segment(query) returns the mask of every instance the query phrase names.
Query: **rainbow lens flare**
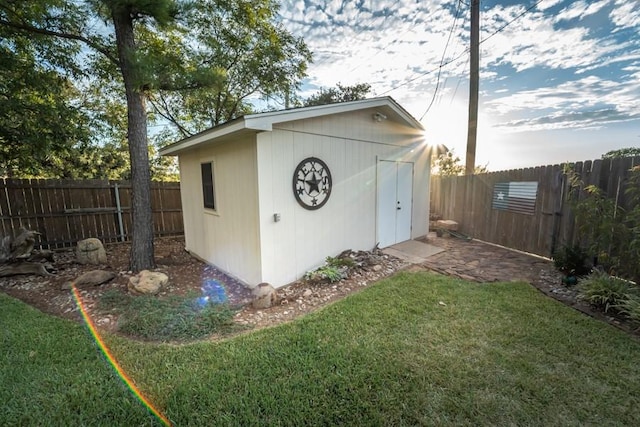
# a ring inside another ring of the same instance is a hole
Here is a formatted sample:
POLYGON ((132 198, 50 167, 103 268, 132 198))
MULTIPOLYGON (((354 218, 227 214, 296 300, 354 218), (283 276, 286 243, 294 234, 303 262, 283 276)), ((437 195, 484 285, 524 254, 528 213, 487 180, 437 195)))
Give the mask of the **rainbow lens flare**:
POLYGON ((73 296, 79 308, 83 318, 92 336, 105 356, 116 372, 131 391, 147 408, 152 414, 166 426, 172 426, 171 421, 163 415, 160 411, 156 409, 150 401, 144 396, 131 379, 117 362, 115 358, 100 335, 87 310, 74 283, 72 287, 73 296))

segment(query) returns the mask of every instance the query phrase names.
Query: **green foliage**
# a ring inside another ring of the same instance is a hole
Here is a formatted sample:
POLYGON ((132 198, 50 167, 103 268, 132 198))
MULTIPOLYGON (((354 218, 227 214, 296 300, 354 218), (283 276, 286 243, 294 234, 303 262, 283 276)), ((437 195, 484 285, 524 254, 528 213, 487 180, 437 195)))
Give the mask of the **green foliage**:
POLYGON ((322 105, 366 99, 371 90, 370 84, 363 83, 350 86, 344 86, 339 82, 336 87, 327 89, 322 88, 316 93, 310 96, 303 101, 303 106, 307 107, 310 106, 322 105))
POLYGON ((601 308, 606 312, 610 309, 620 310, 620 308, 628 300, 630 295, 636 295, 640 297, 637 287, 628 281, 613 277, 603 272, 597 272, 593 273, 579 283, 580 297, 594 306, 601 308))
POLYGON ((327 282, 332 283, 340 281, 344 278, 343 274, 338 267, 327 265, 325 265, 315 270, 305 273, 305 279, 310 281, 319 282, 327 282))
POLYGON ((590 256, 596 260, 598 265, 607 272, 640 283, 640 167, 636 167, 630 170, 625 192, 628 198, 630 208, 626 210, 619 206, 614 199, 608 198, 601 189, 594 185, 586 185, 581 181, 580 176, 568 166, 564 169, 570 183, 569 202, 576 217, 576 227, 579 233, 579 244, 586 249, 590 256))
MULTIPOLYGON (((441 154, 433 161, 432 167, 435 175, 444 176, 457 176, 464 175, 466 171, 466 166, 462 162, 459 156, 455 154, 455 150, 451 150, 441 154)), ((488 173, 487 165, 475 167, 475 174, 488 173)))
MULTIPOLYGON (((278 22, 279 4, 273 0, 197 0, 193 1, 109 0, 91 1, 39 0, 30 2, 5 2, 0 4, 0 167, 15 177, 88 178, 126 179, 132 176, 129 143, 141 154, 140 148, 148 143, 146 134, 129 131, 123 69, 126 64, 130 86, 144 94, 149 124, 174 124, 176 131, 161 138, 164 144, 251 111, 248 97, 278 98, 295 92, 312 57, 303 40, 288 33, 278 22), (132 27, 137 49, 120 57, 116 48, 113 17, 115 12, 127 17, 132 27)), ((134 168, 150 168, 151 179, 177 179, 173 159, 162 159, 150 152, 150 161, 136 162, 134 168)), ((149 144, 152 151, 160 145, 149 144)), ((138 111, 136 118, 145 117, 138 111)))
POLYGON ((602 159, 609 159, 614 158, 627 157, 640 156, 640 147, 627 147, 629 148, 624 148, 610 151, 602 155, 602 159))
POLYGON ((348 272, 351 267, 355 266, 353 259, 347 257, 341 258, 328 256, 326 260, 325 264, 317 269, 306 273, 304 278, 307 280, 317 282, 325 282, 334 283, 348 277, 348 272))
POLYGON ((100 301, 99 309, 120 314, 118 325, 118 331, 131 336, 158 341, 185 341, 203 338, 215 334, 227 334, 238 330, 239 326, 232 321, 235 313, 228 304, 208 304, 203 307, 199 307, 196 302, 196 296, 175 296, 164 298, 153 296, 132 296, 116 290, 112 290, 104 294, 100 301))
POLYGON ((350 268, 355 266, 355 262, 352 258, 346 257, 341 258, 337 257, 330 257, 330 256, 326 258, 326 262, 328 266, 339 268, 343 267, 350 268))
POLYGON ((621 302, 617 308, 620 312, 628 317, 636 326, 640 325, 640 295, 636 292, 634 293, 628 294, 626 298, 621 302))
MULTIPOLYGON (((292 35, 278 23, 279 4, 273 0, 244 0, 216 1, 196 0, 182 16, 180 22, 180 32, 175 32, 166 53, 159 53, 164 62, 180 53, 180 57, 173 60, 178 63, 185 63, 188 70, 194 70, 191 81, 163 81, 157 78, 156 89, 149 96, 155 113, 173 123, 182 138, 253 111, 248 98, 261 98, 266 101, 291 98, 295 94, 311 60, 311 54, 303 40, 292 35)), ((155 43, 158 37, 155 33, 145 33, 144 44, 155 43)), ((157 60, 146 61, 155 64, 157 60)))
POLYGON ((588 253, 578 245, 569 246, 565 245, 553 254, 554 266, 560 271, 568 275, 570 274, 580 276, 587 274, 591 269, 588 264, 588 253))
POLYGON ((74 158, 78 150, 89 143, 89 117, 76 105, 79 94, 68 78, 53 70, 45 70, 37 64, 37 59, 32 52, 14 52, 0 38, 0 176, 20 177, 37 175, 40 170, 46 170, 50 164, 55 163, 57 158, 74 158))

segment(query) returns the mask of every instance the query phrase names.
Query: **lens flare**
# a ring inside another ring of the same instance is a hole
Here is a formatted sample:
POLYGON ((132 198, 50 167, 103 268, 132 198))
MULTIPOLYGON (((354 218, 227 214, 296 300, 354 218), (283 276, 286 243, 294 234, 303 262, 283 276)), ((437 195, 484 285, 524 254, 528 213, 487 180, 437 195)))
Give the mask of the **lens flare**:
POLYGON ((89 315, 78 291, 74 283, 72 287, 73 296, 85 322, 91 334, 108 361, 116 372, 131 391, 147 408, 159 420, 166 426, 172 426, 171 421, 164 416, 160 411, 156 409, 153 405, 141 392, 136 386, 130 377, 124 371, 118 363, 103 340, 89 315))
POLYGON ((209 304, 222 304, 228 301, 225 288, 223 284, 216 280, 212 279, 209 279, 204 281, 202 288, 201 286, 202 296, 196 299, 196 305, 200 308, 202 308, 209 304))

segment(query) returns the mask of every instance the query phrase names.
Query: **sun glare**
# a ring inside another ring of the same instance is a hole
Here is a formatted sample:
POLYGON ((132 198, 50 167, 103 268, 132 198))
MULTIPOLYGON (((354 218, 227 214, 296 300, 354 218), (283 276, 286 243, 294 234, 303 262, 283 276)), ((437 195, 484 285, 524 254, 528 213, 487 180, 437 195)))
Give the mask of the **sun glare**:
MULTIPOLYGON (((458 102, 454 102, 449 105, 438 105, 426 115, 422 122, 425 128, 425 137, 430 146, 444 145, 451 150, 465 162, 468 130, 468 106, 458 102)), ((488 165, 491 170, 491 160, 496 155, 495 151, 505 136, 495 126, 489 115, 480 110, 478 116, 478 125, 476 143, 476 165, 488 165)))

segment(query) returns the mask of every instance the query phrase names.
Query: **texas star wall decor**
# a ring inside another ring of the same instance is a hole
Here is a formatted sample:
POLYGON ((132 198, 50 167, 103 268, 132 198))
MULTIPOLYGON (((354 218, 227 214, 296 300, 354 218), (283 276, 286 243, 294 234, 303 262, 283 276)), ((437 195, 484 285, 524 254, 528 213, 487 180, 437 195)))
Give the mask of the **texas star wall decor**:
POLYGON ((328 200, 331 193, 332 181, 330 170, 326 164, 321 160, 315 157, 310 157, 301 161, 296 168, 293 175, 293 189, 294 195, 298 203, 304 208, 310 210, 315 210, 321 208, 328 200))

